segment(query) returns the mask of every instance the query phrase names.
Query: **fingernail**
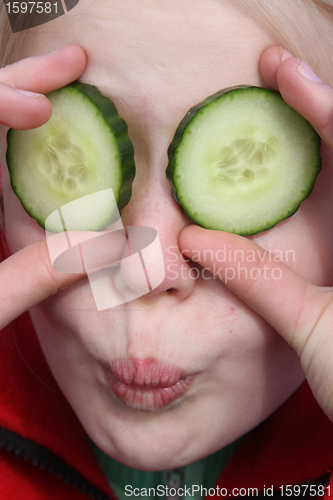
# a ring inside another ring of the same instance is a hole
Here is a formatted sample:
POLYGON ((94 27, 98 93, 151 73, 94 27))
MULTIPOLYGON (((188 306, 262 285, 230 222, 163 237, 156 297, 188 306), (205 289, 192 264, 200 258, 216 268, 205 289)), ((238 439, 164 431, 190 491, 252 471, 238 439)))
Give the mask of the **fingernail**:
POLYGON ((34 98, 44 95, 42 94, 33 92, 17 89, 16 88, 17 92, 18 92, 26 96, 34 98))
POLYGON ((301 61, 301 62, 298 67, 295 68, 298 73, 299 73, 306 78, 316 82, 322 82, 321 80, 313 71, 304 61, 301 61))
POLYGON ((285 49, 284 49, 281 47, 280 46, 279 53, 279 57, 281 62, 291 57, 293 57, 291 53, 290 55, 290 52, 285 49))
POLYGON ((64 49, 66 46, 64 46, 60 48, 53 51, 48 54, 49 55, 54 54, 64 49))

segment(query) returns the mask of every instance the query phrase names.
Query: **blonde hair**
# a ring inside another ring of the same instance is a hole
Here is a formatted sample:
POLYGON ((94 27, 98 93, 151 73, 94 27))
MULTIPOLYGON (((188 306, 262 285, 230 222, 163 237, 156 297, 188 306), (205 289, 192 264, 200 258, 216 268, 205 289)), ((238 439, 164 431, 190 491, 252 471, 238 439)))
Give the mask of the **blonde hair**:
POLYGON ((333 86, 333 67, 332 63, 333 53, 333 0, 258 0, 254 2, 247 0, 234 0, 236 4, 240 6, 247 14, 252 16, 263 26, 280 39, 281 44, 294 55, 306 61, 323 80, 333 86))

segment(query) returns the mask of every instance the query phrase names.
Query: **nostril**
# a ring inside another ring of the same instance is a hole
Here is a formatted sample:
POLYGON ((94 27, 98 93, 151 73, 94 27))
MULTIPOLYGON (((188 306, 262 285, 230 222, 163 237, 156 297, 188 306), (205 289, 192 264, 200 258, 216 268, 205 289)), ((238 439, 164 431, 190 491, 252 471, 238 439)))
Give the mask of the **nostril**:
POLYGON ((170 288, 166 290, 168 294, 172 295, 173 294, 179 291, 177 288, 170 288))

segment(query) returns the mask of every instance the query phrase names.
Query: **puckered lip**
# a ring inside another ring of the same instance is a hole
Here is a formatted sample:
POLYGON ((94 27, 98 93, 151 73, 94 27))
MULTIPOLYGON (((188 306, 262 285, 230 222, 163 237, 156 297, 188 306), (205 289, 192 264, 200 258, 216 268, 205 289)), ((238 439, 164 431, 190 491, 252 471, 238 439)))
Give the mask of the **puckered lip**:
POLYGON ((180 397, 187 391, 194 379, 194 375, 186 375, 183 369, 173 364, 166 364, 154 358, 139 359, 135 357, 129 358, 118 358, 113 360, 104 368, 107 384, 118 399, 131 408, 143 411, 156 411, 161 410, 180 397))

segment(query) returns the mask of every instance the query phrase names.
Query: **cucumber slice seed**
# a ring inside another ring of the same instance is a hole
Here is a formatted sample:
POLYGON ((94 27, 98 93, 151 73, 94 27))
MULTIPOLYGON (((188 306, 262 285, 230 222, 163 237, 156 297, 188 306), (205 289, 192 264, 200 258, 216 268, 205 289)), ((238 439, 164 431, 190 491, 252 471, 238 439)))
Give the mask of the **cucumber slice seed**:
MULTIPOLYGON (((26 211, 44 228, 47 217, 56 210, 77 199, 86 197, 87 203, 80 203, 80 214, 73 214, 76 223, 75 230, 100 230, 108 224, 116 208, 115 201, 121 209, 126 205, 131 195, 131 186, 135 171, 133 146, 127 134, 127 126, 124 120, 120 118, 113 103, 94 87, 77 82, 51 93, 47 96, 52 104, 52 116, 46 124, 36 129, 21 131, 11 129, 7 136, 7 163, 10 173, 12 186, 26 211), (113 189, 115 200, 106 201, 97 214, 92 197, 86 196, 109 188, 113 189)), ((59 231, 59 227, 55 226, 50 230, 59 231)))
POLYGON ((265 142, 257 141, 249 139, 238 139, 232 142, 230 145, 223 148, 220 153, 220 158, 217 162, 216 176, 223 180, 222 189, 224 184, 229 191, 235 191, 238 189, 251 189, 253 181, 261 182, 266 180, 269 175, 270 171, 265 165, 269 162, 276 161, 277 156, 274 145, 274 139, 272 138, 265 142))
POLYGON ((70 142, 67 136, 63 134, 60 134, 54 138, 49 140, 46 144, 46 149, 43 156, 43 161, 38 165, 40 173, 49 179, 49 181, 55 189, 66 191, 75 191, 81 183, 82 186, 89 184, 90 174, 87 166, 88 160, 82 149, 70 142))
POLYGON ((278 93, 263 88, 242 86, 237 88, 223 90, 205 100, 190 110, 180 124, 168 151, 169 159, 167 174, 173 188, 173 195, 188 215, 200 225, 208 229, 224 230, 242 235, 250 235, 269 229, 295 212, 303 200, 311 193, 321 165, 320 152, 320 138, 309 123, 294 110, 288 106, 278 93))

